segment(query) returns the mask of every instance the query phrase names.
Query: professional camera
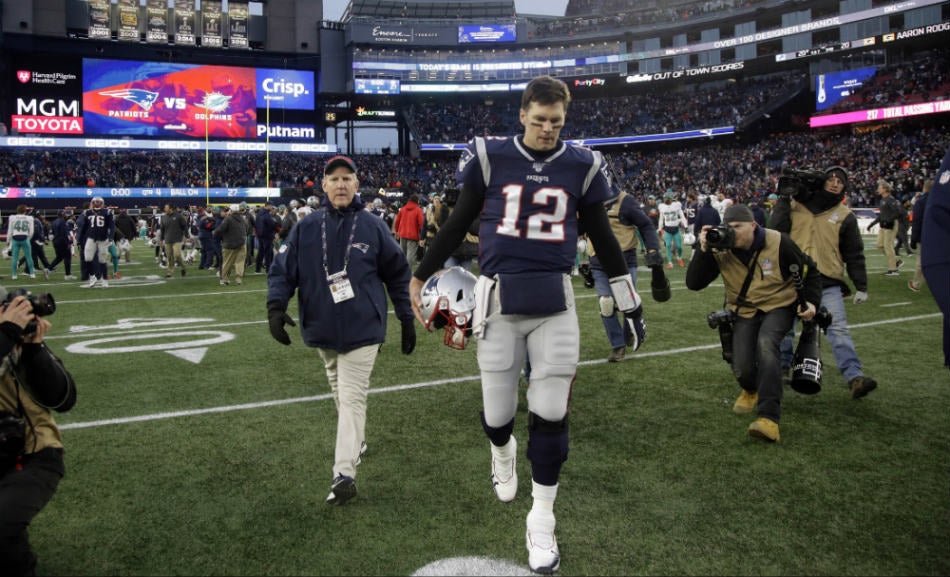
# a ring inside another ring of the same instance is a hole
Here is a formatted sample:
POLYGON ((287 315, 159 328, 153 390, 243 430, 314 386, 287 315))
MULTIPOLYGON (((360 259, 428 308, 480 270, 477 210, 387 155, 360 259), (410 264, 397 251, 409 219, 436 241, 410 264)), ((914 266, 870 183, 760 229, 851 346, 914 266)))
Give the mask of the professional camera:
POLYGON ((706 239, 707 245, 711 248, 725 250, 731 249, 735 244, 735 230, 727 224, 721 224, 706 230, 706 239))
POLYGON ((710 328, 716 328, 719 332, 722 348, 722 354, 723 360, 730 364, 732 363, 733 353, 732 341, 733 339, 733 328, 735 316, 735 312, 728 310, 723 310, 710 313, 707 317, 707 322, 710 328))
POLYGON ((827 176, 822 172, 808 171, 786 168, 784 168, 781 176, 778 181, 776 193, 779 197, 791 198, 799 202, 805 202, 812 197, 812 195, 823 188, 827 176))
POLYGON ((454 207, 458 199, 460 193, 460 189, 456 188, 446 188, 443 192, 443 203, 450 207, 454 207))
MULTIPOLYGON (((7 307, 16 296, 24 296, 32 306, 32 311, 36 316, 41 317, 50 315, 54 313, 56 309, 55 301, 52 295, 48 293, 40 293, 36 295, 32 294, 29 290, 20 287, 14 289, 7 293, 6 297, 0 302, 0 306, 7 307)), ((37 324, 35 319, 28 323, 23 332, 24 335, 31 335, 37 330, 37 324)))
POLYGON ((832 314, 823 306, 821 306, 815 315, 813 320, 818 326, 821 329, 827 334, 827 329, 831 324, 833 320, 832 314))
POLYGON ((23 454, 25 435, 25 421, 21 418, 14 414, 6 411, 0 411, 0 459, 8 459, 23 454))

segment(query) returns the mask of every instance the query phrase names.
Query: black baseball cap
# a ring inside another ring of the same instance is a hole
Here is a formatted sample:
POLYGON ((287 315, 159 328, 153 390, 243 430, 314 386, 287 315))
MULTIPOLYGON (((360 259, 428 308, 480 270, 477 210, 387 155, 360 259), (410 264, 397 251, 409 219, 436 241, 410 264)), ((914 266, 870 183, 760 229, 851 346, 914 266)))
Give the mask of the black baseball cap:
POLYGON ((354 161, 349 157, 341 155, 337 155, 329 159, 324 170, 324 175, 332 172, 335 168, 343 166, 355 173, 356 171, 356 166, 354 161))

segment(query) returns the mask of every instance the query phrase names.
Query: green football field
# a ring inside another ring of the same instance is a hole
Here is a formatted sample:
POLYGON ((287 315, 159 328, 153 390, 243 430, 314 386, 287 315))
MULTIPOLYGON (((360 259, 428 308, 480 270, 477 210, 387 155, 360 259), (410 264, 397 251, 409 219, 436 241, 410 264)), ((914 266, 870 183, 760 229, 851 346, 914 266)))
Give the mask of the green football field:
MULTIPOLYGON (((489 484, 489 448, 479 422, 481 400, 474 346, 455 352, 420 327, 417 350, 408 357, 399 352, 399 324, 393 321, 373 374, 367 429, 368 451, 358 472, 359 497, 342 508, 323 504, 330 486, 336 415, 319 358, 291 328, 292 345, 286 348, 270 338, 265 317, 266 276, 249 274, 243 286, 220 286, 213 273, 189 267, 187 276, 167 280, 141 242, 109 288, 85 288, 57 273, 49 280, 9 279, 9 260, 0 261, 4 284, 53 294, 58 304, 48 342, 75 376, 80 396, 73 411, 57 416, 65 437, 67 473, 55 496, 30 527, 40 575, 408 575, 440 559, 478 556, 527 568, 523 522, 531 504, 524 401, 516 419, 521 487, 514 503, 498 503, 489 484)), ((870 302, 846 306, 853 337, 868 374, 880 382, 879 388, 863 400, 850 399, 827 342, 823 342, 825 374, 821 393, 807 397, 786 389, 780 444, 770 445, 745 434, 753 415, 737 416, 731 408, 739 390, 720 354, 718 334, 706 324, 706 314, 722 307, 721 283, 698 293, 684 289, 685 268, 669 270, 674 298, 663 304, 649 298, 649 273, 640 273, 649 333, 644 347, 621 363, 606 363, 608 348, 593 290, 574 280, 582 334, 581 358, 571 404, 571 452, 563 469, 556 509, 563 575, 950 575, 950 373, 943 365, 939 311, 927 289, 915 294, 906 288, 916 259, 909 258, 900 277, 884 277, 884 257, 869 248, 870 302)))

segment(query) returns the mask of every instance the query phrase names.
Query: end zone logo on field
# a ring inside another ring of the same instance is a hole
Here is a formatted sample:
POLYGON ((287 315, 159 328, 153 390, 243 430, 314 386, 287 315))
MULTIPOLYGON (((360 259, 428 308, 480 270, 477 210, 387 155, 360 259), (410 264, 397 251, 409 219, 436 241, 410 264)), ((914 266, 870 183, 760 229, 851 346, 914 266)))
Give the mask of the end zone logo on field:
POLYGON ((17 71, 17 77, 19 81, 23 84, 25 84, 29 82, 32 76, 30 71, 26 70, 17 71))

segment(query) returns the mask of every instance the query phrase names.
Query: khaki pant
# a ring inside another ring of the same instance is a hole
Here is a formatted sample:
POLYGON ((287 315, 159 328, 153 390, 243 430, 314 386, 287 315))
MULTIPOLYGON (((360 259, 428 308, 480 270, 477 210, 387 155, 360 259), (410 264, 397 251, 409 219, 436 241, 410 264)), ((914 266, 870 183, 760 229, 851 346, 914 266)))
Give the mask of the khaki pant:
POLYGON ((884 229, 882 226, 879 230, 877 241, 877 248, 882 249, 883 253, 887 259, 887 267, 888 271, 894 271, 898 269, 897 260, 894 248, 897 230, 896 222, 892 229, 884 229))
POLYGON ((235 274, 235 283, 239 285, 243 283, 243 278, 245 270, 245 266, 246 244, 240 247, 235 249, 222 248, 222 255, 223 260, 220 277, 221 282, 230 283, 232 269, 235 274))
POLYGON ((355 478, 356 466, 365 437, 367 398, 371 375, 380 346, 373 344, 343 353, 328 349, 317 349, 324 363, 327 377, 334 399, 338 415, 334 462, 332 478, 339 474, 355 478))
POLYGON ((920 288, 924 280, 922 272, 922 268, 921 257, 922 252, 921 243, 918 242, 917 247, 917 253, 915 258, 916 262, 915 273, 912 282, 914 286, 920 288))
POLYGON ((182 252, 182 242, 175 243, 165 243, 165 247, 167 262, 166 276, 172 276, 174 273, 176 263, 180 263, 182 269, 185 269, 185 264, 182 252))

